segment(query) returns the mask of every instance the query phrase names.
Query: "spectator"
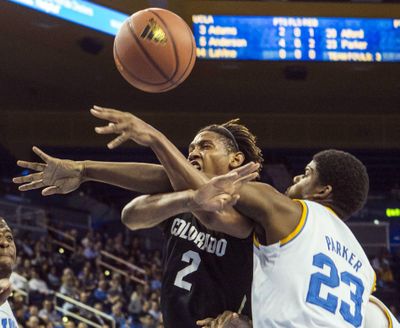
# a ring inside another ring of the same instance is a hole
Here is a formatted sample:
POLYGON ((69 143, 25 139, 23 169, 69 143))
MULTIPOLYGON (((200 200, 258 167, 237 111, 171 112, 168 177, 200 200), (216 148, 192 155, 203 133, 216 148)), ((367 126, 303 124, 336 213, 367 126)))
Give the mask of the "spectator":
POLYGON ((43 306, 41 310, 39 311, 38 316, 40 318, 47 323, 52 322, 50 323, 55 323, 59 324, 61 320, 61 316, 55 311, 53 303, 49 300, 47 299, 43 301, 43 306))

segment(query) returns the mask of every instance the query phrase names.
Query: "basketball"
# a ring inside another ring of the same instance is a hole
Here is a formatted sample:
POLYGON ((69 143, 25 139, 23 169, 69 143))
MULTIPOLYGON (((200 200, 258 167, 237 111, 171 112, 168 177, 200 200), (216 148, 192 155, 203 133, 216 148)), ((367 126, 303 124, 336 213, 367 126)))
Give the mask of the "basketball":
POLYGON ((157 8, 151 8, 136 12, 125 20, 115 38, 113 54, 117 69, 126 80, 135 87, 146 92, 159 93, 173 89, 185 80, 192 70, 196 57, 196 48, 193 35, 189 27, 182 18, 168 10, 157 8))

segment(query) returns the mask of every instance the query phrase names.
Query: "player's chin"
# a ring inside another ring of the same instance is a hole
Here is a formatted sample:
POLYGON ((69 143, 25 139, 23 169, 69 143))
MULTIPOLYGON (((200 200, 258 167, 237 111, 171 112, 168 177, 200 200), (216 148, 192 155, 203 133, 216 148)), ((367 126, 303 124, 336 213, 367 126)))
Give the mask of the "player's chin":
POLYGON ((284 194, 288 197, 292 199, 297 198, 296 195, 295 189, 294 191, 293 188, 294 190, 293 186, 289 187, 288 187, 285 192, 284 194))

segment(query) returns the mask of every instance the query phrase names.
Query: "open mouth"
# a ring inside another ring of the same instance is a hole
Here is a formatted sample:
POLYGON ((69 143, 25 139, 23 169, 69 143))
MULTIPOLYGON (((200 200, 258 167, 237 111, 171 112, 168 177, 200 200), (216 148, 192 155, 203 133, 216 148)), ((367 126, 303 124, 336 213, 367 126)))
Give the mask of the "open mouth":
POLYGON ((192 165, 197 169, 201 171, 201 165, 196 161, 191 161, 190 164, 192 165))

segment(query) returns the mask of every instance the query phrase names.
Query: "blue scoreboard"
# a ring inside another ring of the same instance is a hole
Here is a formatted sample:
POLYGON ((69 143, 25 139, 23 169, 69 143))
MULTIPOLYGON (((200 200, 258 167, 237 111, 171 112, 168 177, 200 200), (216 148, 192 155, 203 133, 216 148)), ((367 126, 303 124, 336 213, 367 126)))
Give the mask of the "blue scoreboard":
POLYGON ((400 62, 400 19, 388 18, 360 18, 272 16, 192 15, 194 35, 197 47, 197 54, 198 58, 215 59, 256 60, 322 61, 400 62))

